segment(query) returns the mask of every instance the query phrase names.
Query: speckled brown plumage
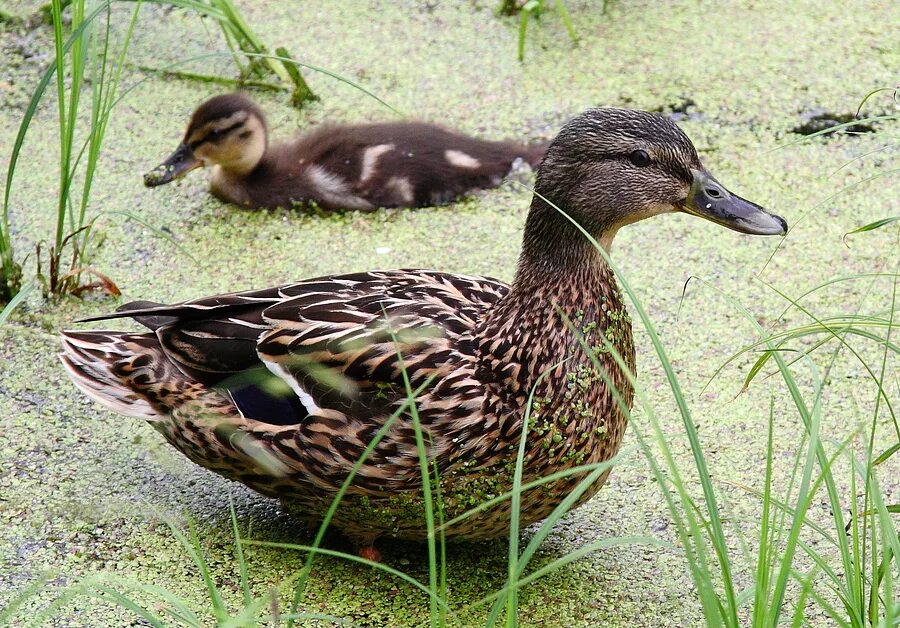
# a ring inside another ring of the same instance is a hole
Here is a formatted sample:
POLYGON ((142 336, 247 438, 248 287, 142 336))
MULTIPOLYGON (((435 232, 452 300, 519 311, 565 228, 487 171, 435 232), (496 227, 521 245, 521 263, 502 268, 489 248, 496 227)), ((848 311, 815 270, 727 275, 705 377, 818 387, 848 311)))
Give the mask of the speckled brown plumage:
MULTIPOLYGON (((430 461, 437 466, 446 521, 509 489, 530 392, 534 393, 524 459, 524 482, 572 467, 610 460, 621 445, 633 391, 611 350, 633 371, 635 359, 630 321, 609 265, 572 222, 549 203, 560 204, 573 220, 608 247, 618 227, 658 213, 686 210, 749 233, 775 233, 785 222, 729 192, 704 171, 689 140, 670 122, 642 112, 597 108, 569 122, 551 146, 537 178, 536 195, 527 219, 518 271, 511 286, 489 278, 420 270, 378 271, 323 277, 263 290, 220 295, 168 306, 138 301, 105 318, 132 317, 152 330, 144 335, 106 331, 63 332, 62 360, 77 386, 108 407, 147 420, 192 461, 282 501, 301 518, 318 522, 368 444, 384 429, 383 437, 359 468, 332 523, 366 548, 380 535, 421 540, 426 534, 421 498, 422 488, 412 414, 404 404, 408 389, 422 389, 415 399, 430 461)), ((585 476, 581 473, 524 493, 520 521, 524 525, 547 516, 585 476)), ((446 538, 478 539, 502 535, 509 529, 509 501, 446 528, 446 538)), ((579 499, 580 504, 603 486, 605 473, 579 499)))
POLYGON ((252 208, 290 207, 314 202, 319 208, 370 210, 380 207, 418 207, 445 204, 474 191, 498 186, 509 173, 525 165, 537 166, 547 145, 526 146, 518 143, 477 139, 433 124, 413 121, 354 125, 323 125, 289 142, 269 146, 266 121, 260 108, 245 95, 237 93, 217 96, 205 102, 194 112, 181 144, 168 160, 145 176, 147 186, 163 185, 202 165, 212 167, 211 192, 221 200, 252 208))

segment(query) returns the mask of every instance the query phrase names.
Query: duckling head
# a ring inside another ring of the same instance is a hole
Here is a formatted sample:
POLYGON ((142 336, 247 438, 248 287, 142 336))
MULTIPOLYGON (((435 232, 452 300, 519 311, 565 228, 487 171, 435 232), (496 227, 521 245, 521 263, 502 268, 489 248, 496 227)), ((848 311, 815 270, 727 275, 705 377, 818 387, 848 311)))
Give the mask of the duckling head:
POLYGON ((217 166, 227 173, 242 176, 253 170, 261 160, 267 148, 267 130, 264 116, 258 106, 248 97, 239 93, 215 96, 203 103, 193 114, 181 144, 165 161, 144 176, 145 186, 152 187, 162 185, 182 177, 190 171, 200 167, 217 166))
POLYGON ((526 227, 526 238, 545 239, 548 232, 556 242, 560 230, 572 231, 571 223, 551 203, 562 210, 609 250, 614 236, 622 226, 663 213, 682 212, 703 218, 742 233, 760 235, 783 235, 788 228, 784 219, 729 191, 706 170, 689 138, 667 118, 642 111, 608 108, 590 109, 567 123, 551 144, 538 171, 535 187, 536 194, 526 227))

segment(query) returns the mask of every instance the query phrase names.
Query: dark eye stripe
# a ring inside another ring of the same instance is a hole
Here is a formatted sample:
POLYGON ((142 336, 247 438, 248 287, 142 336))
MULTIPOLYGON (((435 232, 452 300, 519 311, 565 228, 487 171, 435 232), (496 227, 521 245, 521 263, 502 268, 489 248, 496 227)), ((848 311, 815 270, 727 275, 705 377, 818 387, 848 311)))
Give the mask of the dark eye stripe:
POLYGON ((236 129, 240 127, 245 123, 241 121, 219 130, 213 130, 209 132, 201 139, 195 142, 190 145, 192 149, 204 143, 217 140, 225 136, 236 129))

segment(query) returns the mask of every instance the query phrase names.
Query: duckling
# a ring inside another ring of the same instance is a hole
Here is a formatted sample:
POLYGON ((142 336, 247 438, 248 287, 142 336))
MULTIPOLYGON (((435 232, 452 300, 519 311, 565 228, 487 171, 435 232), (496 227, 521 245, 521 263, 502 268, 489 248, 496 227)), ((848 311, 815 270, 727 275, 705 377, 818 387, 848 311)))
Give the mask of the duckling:
MULTIPOLYGON (((150 333, 114 331, 63 331, 61 360, 75 384, 96 401, 121 413, 146 420, 190 460, 279 500, 300 518, 318 523, 345 480, 349 487, 330 522, 355 542, 364 556, 378 558, 373 542, 380 537, 427 539, 417 441, 425 443, 430 469, 438 469, 445 538, 480 539, 507 535, 511 519, 509 500, 462 518, 473 506, 511 490, 520 440, 524 437, 523 485, 564 469, 610 461, 622 444, 634 392, 625 370, 636 368, 632 326, 613 273, 605 258, 580 232, 579 226, 609 249, 620 227, 660 214, 684 212, 746 234, 775 235, 786 233, 786 220, 730 192, 704 168, 690 140, 669 120, 639 110, 591 109, 567 123, 549 147, 537 177, 516 274, 511 286, 493 278, 427 270, 391 270, 327 276, 269 288, 202 298, 173 305, 136 302, 95 320, 129 317, 146 326, 150 333), (408 396, 414 395, 418 414, 411 413, 408 396), (425 435, 416 438, 417 421, 425 435)), ((539 521, 574 492, 580 505, 600 489, 608 475, 608 468, 582 487, 587 471, 523 492, 519 525, 539 521)))
POLYGON ((497 187, 510 172, 528 165, 535 168, 544 154, 545 145, 526 146, 510 142, 480 140, 424 122, 402 122, 356 125, 324 125, 288 143, 269 145, 266 120, 260 108, 245 94, 233 93, 209 98, 193 114, 183 140, 169 158, 143 177, 148 188, 166 184, 199 167, 212 167, 210 186, 212 194, 224 201, 250 208, 286 207, 313 202, 323 209, 373 210, 380 207, 419 207, 449 203, 478 189, 497 187))

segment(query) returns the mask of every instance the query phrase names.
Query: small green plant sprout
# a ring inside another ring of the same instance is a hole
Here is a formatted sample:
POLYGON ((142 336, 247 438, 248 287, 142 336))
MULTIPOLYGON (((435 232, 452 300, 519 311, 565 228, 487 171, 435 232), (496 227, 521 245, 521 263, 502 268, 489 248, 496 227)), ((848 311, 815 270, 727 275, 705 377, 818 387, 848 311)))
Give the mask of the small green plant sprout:
POLYGON ((235 55, 235 59, 240 69, 240 80, 262 79, 270 75, 276 76, 283 84, 291 89, 291 99, 294 106, 301 107, 306 103, 319 100, 305 81, 296 64, 294 64, 286 48, 280 47, 275 50, 277 58, 271 57, 267 48, 246 22, 231 0, 208 0, 195 3, 208 6, 203 13, 213 17, 218 21, 229 47, 235 55), (246 64, 240 62, 240 53, 251 53, 246 64))
MULTIPOLYGON (((320 100, 308 85, 300 71, 299 66, 285 47, 276 47, 273 52, 255 33, 231 0, 147 0, 159 4, 165 4, 192 11, 202 17, 214 20, 220 28, 239 73, 236 80, 173 70, 161 70, 166 74, 182 78, 276 91, 288 91, 291 95, 291 104, 301 109, 305 104, 320 100), (270 82, 273 76, 278 83, 270 82)), ((141 66, 140 69, 160 72, 157 69, 141 66)))
MULTIPOLYGON (((518 58, 520 62, 524 61, 525 45, 528 23, 531 18, 539 19, 545 10, 545 0, 527 0, 523 3, 519 0, 503 0, 497 10, 499 15, 510 16, 519 15, 518 50, 518 58)), ((573 44, 578 42, 578 36, 566 5, 562 0, 554 0, 554 5, 561 17, 573 44)), ((603 11, 605 12, 608 0, 603 1, 603 11)))

